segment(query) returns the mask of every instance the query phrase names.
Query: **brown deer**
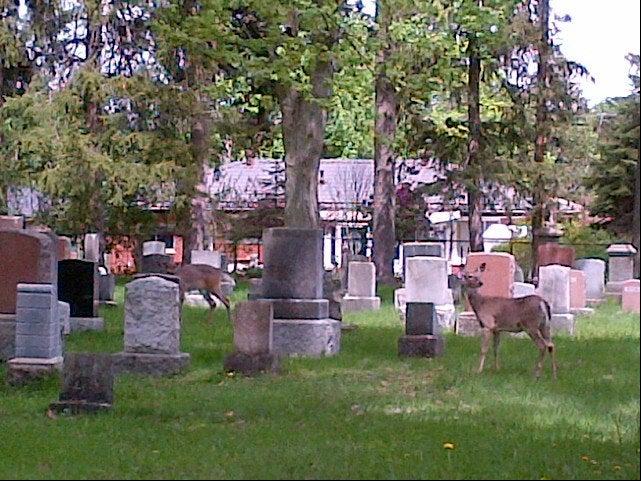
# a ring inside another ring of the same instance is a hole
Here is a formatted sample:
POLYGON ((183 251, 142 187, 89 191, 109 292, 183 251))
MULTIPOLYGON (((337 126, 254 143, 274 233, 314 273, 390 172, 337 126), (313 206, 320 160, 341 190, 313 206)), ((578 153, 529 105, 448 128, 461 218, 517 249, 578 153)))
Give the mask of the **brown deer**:
POLYGON ((478 292, 483 285, 479 274, 487 269, 484 262, 475 273, 464 272, 461 284, 465 289, 468 300, 483 330, 483 336, 478 374, 483 371, 485 360, 492 338, 494 351, 495 369, 499 369, 498 353, 501 332, 526 332, 536 345, 540 354, 535 366, 535 378, 540 377, 546 352, 550 353, 552 360, 552 375, 555 380, 557 376, 557 369, 555 353, 555 346, 551 338, 551 309, 548 303, 539 296, 535 295, 514 299, 484 296, 478 292))
POLYGON ((230 300, 223 293, 221 287, 221 283, 224 279, 233 283, 233 278, 221 270, 211 266, 203 264, 190 264, 182 266, 175 265, 170 267, 169 272, 180 278, 180 301, 182 306, 186 292, 196 290, 201 293, 210 306, 209 322, 213 322, 213 314, 216 304, 212 295, 219 299, 226 307, 228 319, 231 320, 230 307, 230 300))

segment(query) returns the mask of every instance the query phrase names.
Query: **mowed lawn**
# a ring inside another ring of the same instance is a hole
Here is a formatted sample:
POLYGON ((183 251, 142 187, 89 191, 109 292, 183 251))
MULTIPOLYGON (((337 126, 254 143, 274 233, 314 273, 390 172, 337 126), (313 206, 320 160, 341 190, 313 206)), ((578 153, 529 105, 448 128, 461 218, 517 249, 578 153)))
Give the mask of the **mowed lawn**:
MULTIPOLYGON (((181 376, 159 379, 125 376, 117 378, 113 411, 107 414, 50 419, 44 415, 49 402, 56 400, 59 388, 53 380, 22 388, 5 387, 5 367, 0 367, 0 478, 368 478, 416 478, 639 479, 639 316, 624 315, 613 304, 602 306, 594 317, 580 319, 577 338, 557 337, 559 381, 552 382, 548 363, 543 379, 536 383, 532 374, 537 352, 528 339, 503 338, 499 373, 490 368, 481 376, 473 373, 478 361, 479 339, 446 336, 446 356, 436 360, 399 360, 396 342, 403 330, 391 306, 389 290, 384 292, 385 306, 379 313, 347 316, 359 329, 344 335, 340 356, 319 360, 287 359, 282 375, 250 379, 225 376, 222 372, 223 357, 232 350, 232 330, 223 310, 217 313, 214 325, 207 324, 205 310, 185 310, 182 347, 193 356, 190 370, 181 376)), ((102 309, 108 323, 106 333, 76 333, 67 340, 68 351, 118 351, 122 349, 122 285, 118 286, 119 307, 102 309)), ((236 301, 246 297, 241 288, 235 294, 236 301)))

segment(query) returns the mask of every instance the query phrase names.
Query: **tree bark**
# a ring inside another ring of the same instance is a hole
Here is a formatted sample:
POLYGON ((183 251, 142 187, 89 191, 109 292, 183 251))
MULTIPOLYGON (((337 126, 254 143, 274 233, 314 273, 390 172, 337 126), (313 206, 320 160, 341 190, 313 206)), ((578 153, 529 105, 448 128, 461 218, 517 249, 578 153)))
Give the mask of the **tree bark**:
POLYGON ((295 228, 317 228, 319 224, 318 193, 318 173, 323 152, 327 112, 319 101, 328 98, 331 94, 331 82, 334 70, 330 60, 319 60, 312 74, 312 88, 313 98, 306 98, 304 94, 293 88, 284 88, 280 94, 279 99, 283 118, 282 129, 285 152, 286 178, 285 189, 286 193, 285 222, 286 227, 295 228))
MULTIPOLYGON (((539 7, 538 11, 540 34, 538 68, 537 76, 538 94, 536 114, 536 137, 534 153, 534 160, 536 164, 543 165, 549 139, 549 129, 547 112, 548 66, 550 53, 549 38, 549 25, 550 7, 549 0, 539 0, 539 7)), ((546 194, 542 170, 537 168, 538 172, 534 188, 534 206, 531 223, 532 233, 532 278, 538 277, 538 248, 541 243, 541 236, 546 214, 546 194)))
POLYGON ((637 250, 637 253, 635 257, 635 263, 634 270, 636 279, 640 276, 641 270, 641 218, 641 177, 640 179, 641 171, 640 167, 641 161, 637 159, 636 172, 633 218, 633 243, 637 250))
POLYGON ((395 255, 396 240, 395 223, 395 207, 396 201, 394 177, 395 157, 393 146, 396 136, 398 116, 398 100, 394 86, 387 75, 387 66, 392 50, 389 37, 390 13, 389 5, 384 0, 378 4, 379 32, 381 43, 381 48, 377 62, 377 75, 375 85, 375 100, 376 116, 375 120, 374 159, 373 238, 373 260, 376 266, 378 282, 389 284, 394 282, 393 262, 395 255))
POLYGON ((481 60, 478 51, 477 43, 475 38, 470 38, 468 46, 469 67, 468 72, 468 113, 469 135, 467 169, 473 176, 468 188, 468 216, 470 243, 470 250, 475 253, 484 251, 482 214, 483 208, 483 197, 480 159, 481 147, 480 85, 481 60))

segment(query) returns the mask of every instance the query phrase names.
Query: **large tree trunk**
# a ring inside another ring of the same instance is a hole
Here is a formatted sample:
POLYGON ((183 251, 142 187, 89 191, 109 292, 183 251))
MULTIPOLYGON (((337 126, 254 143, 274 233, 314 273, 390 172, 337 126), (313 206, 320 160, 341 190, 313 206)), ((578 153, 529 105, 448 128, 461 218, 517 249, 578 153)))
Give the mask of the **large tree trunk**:
POLYGON ((375 120, 374 185, 373 214, 373 260, 376 266, 378 282, 392 284, 394 280, 393 262, 395 255, 396 240, 395 223, 395 207, 396 201, 394 177, 395 157, 393 146, 396 138, 398 110, 398 100, 395 89, 387 75, 387 63, 391 54, 391 48, 389 41, 390 9, 386 2, 379 2, 378 8, 379 24, 379 34, 381 38, 382 49, 379 53, 375 91, 376 116, 375 120))
POLYGON ((468 75, 468 113, 469 135, 467 169, 474 177, 468 187, 468 209, 470 244, 470 251, 475 252, 484 252, 482 214, 483 208, 483 198, 480 160, 481 146, 480 88, 480 76, 481 64, 476 39, 471 38, 468 47, 469 64, 468 75))
POLYGON ((317 100, 328 98, 331 94, 331 84, 333 69, 330 61, 319 60, 312 77, 314 99, 310 99, 296 89, 290 88, 284 89, 279 96, 283 119, 282 128, 285 151, 286 177, 286 189, 285 226, 293 228, 317 228, 319 224, 318 193, 318 173, 324 148, 325 129, 327 118, 327 112, 317 100))
POLYGON ((641 254, 641 218, 640 220, 641 212, 641 172, 640 165, 641 163, 638 159, 636 169, 635 191, 634 198, 633 223, 633 243, 637 250, 637 253, 635 257, 635 277, 639 278, 641 269, 641 262, 640 258, 641 254))
MULTIPOLYGON (((539 0, 539 6, 538 10, 540 34, 538 68, 537 76, 538 94, 536 116, 536 137, 534 155, 534 160, 536 164, 542 165, 545 159, 549 137, 549 129, 547 112, 548 70, 548 64, 550 52, 549 41, 549 21, 550 9, 549 0, 539 0)), ((538 277, 538 248, 541 243, 541 236, 546 214, 546 206, 547 202, 542 169, 539 168, 534 188, 534 208, 532 214, 532 277, 538 277)))

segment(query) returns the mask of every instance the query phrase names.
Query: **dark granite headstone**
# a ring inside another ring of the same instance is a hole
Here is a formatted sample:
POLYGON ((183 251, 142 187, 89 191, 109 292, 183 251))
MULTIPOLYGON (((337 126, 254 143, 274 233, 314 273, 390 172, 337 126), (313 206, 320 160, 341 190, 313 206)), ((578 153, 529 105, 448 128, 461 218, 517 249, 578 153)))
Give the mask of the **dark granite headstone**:
POLYGON ((67 302, 70 306, 70 316, 73 318, 89 318, 98 316, 99 299, 98 295, 99 287, 99 276, 96 263, 90 261, 74 259, 67 259, 59 262, 58 267, 58 299, 63 302, 67 302))
POLYGON ((104 274, 99 276, 99 301, 113 301, 115 292, 115 274, 104 274))
POLYGON ((163 254, 151 254, 142 257, 142 266, 141 273, 157 273, 164 274, 168 273, 169 267, 171 263, 171 256, 163 254))
POLYGON ((437 335, 436 328, 437 320, 434 303, 428 303, 408 302, 406 309, 406 335, 411 336, 437 335))
POLYGON ((332 271, 327 271, 324 273, 323 286, 323 297, 329 301, 329 317, 342 322, 342 314, 341 301, 345 293, 345 289, 343 287, 341 279, 332 271))
POLYGON ((113 402, 113 384, 114 378, 111 355, 106 354, 70 353, 65 356, 63 372, 63 387, 59 397, 59 401, 51 404, 49 408, 56 412, 67 412, 71 414, 76 414, 84 412, 94 412, 110 409, 113 402))

